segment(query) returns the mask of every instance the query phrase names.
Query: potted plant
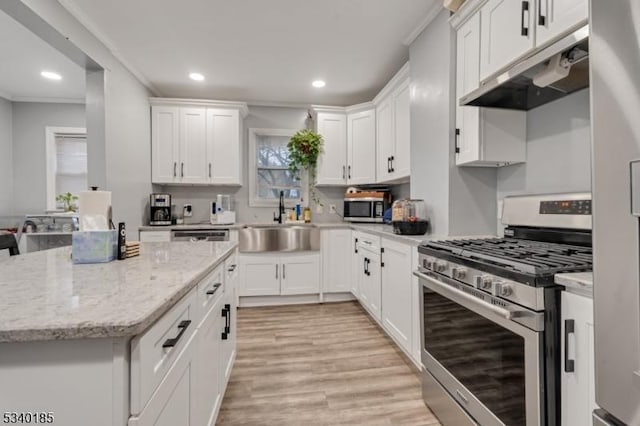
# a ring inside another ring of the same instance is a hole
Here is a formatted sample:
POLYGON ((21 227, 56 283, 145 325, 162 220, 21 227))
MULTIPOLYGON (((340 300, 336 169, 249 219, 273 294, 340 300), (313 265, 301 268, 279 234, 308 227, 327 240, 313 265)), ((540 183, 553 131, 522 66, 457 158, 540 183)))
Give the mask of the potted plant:
POLYGON ((320 201, 315 191, 316 173, 316 168, 319 155, 322 151, 323 142, 323 138, 320 134, 307 129, 303 129, 294 134, 291 138, 288 144, 289 156, 289 169, 299 181, 301 171, 307 171, 309 178, 309 193, 312 200, 316 203, 321 205, 320 201))
POLYGON ((60 194, 56 197, 56 201, 60 203, 63 203, 64 205, 65 212, 71 212, 75 211, 75 209, 74 202, 78 200, 78 197, 69 192, 65 193, 67 194, 60 194))

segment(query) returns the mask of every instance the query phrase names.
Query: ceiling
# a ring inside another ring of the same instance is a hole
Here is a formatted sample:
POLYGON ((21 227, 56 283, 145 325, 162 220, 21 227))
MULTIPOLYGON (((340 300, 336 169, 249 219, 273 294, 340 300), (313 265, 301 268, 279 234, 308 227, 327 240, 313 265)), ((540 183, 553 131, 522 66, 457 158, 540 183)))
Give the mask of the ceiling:
POLYGON ((229 100, 242 100, 251 102, 350 105, 370 100, 408 59, 408 47, 403 43, 442 4, 441 0, 197 0, 176 1, 172 0, 58 0, 74 15, 159 96, 229 100), (206 77, 204 82, 195 82, 188 78, 189 72, 200 72, 206 77), (325 80, 327 84, 323 89, 312 88, 311 82, 317 79, 325 80))
POLYGON ((0 10, 0 60, 2 64, 0 68, 0 96, 13 101, 29 101, 84 102, 85 94, 85 70, 66 57, 5 13, 0 10), (44 70, 56 72, 62 76, 62 80, 54 81, 43 78, 40 74, 44 70))

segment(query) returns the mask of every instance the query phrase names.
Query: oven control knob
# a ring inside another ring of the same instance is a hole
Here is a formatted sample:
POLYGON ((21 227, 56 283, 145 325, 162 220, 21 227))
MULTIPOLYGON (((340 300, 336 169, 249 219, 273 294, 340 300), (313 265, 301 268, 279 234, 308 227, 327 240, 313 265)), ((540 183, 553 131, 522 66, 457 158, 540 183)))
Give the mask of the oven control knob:
POLYGON ((495 284, 495 295, 501 297, 508 297, 512 295, 513 293, 513 289, 512 285, 502 282, 500 282, 495 284))
POLYGON ((452 278, 462 280, 466 277, 467 270, 464 268, 459 268, 455 267, 451 269, 451 274, 452 278))
POLYGON ((447 267, 447 262, 441 261, 436 261, 434 264, 433 269, 434 271, 442 273, 442 272, 446 271, 447 267))
POLYGON ((492 280, 490 276, 484 275, 479 275, 475 277, 476 284, 476 288, 483 290, 490 290, 492 286, 492 280))

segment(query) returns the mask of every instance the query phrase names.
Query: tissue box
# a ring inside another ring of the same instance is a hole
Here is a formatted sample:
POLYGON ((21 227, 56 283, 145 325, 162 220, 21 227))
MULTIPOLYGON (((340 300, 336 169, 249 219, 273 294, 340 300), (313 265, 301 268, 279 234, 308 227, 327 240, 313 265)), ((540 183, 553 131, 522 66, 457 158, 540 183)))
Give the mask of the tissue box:
POLYGON ((112 261, 116 259, 117 249, 117 230, 103 230, 99 231, 77 231, 72 233, 72 259, 73 263, 103 263, 112 261))

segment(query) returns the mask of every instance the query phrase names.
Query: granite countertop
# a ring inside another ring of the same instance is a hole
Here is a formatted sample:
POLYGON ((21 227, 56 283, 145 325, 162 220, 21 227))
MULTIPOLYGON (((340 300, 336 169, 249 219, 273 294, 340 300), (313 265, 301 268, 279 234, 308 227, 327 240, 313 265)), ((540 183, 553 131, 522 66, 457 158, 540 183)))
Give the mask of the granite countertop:
POLYGON ((71 246, 10 257, 0 262, 0 342, 22 342, 27 341, 134 336, 144 331, 188 293, 203 277, 224 260, 237 244, 233 242, 176 242, 172 243, 141 243, 141 255, 127 260, 100 264, 72 264, 70 257, 71 246))
POLYGON ((592 298, 593 296, 593 272, 582 272, 580 273, 568 273, 556 274, 554 278, 556 284, 562 285, 566 287, 567 291, 592 298))

